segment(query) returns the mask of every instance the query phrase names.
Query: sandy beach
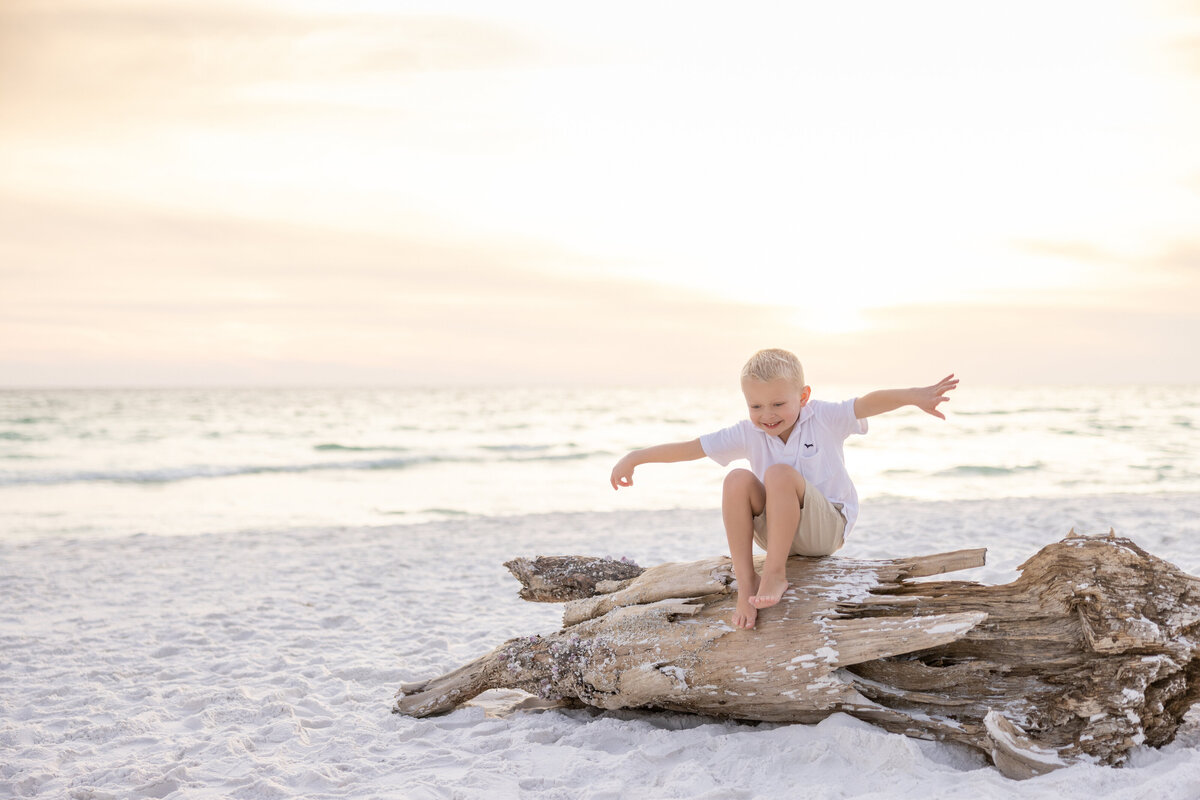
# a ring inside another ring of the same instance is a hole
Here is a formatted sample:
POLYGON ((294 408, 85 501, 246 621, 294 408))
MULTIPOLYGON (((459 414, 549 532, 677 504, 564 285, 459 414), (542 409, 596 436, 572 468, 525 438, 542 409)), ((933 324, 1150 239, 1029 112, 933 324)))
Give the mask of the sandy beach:
MULTIPOLYGON (((765 798, 800 791, 813 798, 982 797, 1194 798, 1200 791, 1200 716, 1186 724, 1175 742, 1159 750, 1139 749, 1124 769, 1076 766, 1020 784, 1005 779, 972 750, 892 735, 840 714, 816 726, 747 724, 679 714, 519 709, 523 694, 496 690, 443 717, 417 720, 390 713, 398 684, 447 671, 514 636, 557 629, 557 606, 522 602, 501 562, 516 555, 576 552, 631 557, 644 565, 710 554, 719 547, 720 516, 710 510, 484 517, 408 526, 311 529, 185 537, 138 535, 119 539, 0 542, 0 591, 8 599, 0 619, 0 739, 6 755, 0 768, 0 795, 13 797, 124 798, 765 798)), ((1146 523, 1144 496, 1111 497, 1102 512, 1088 499, 940 503, 882 501, 846 554, 878 557, 987 543, 990 564, 963 577, 990 582, 1007 581, 1020 561, 1069 525, 1116 527, 1156 554, 1171 558, 1194 573, 1200 565, 1200 495, 1177 495, 1156 501, 1162 523, 1146 523), (880 529, 910 531, 904 543, 880 529)))

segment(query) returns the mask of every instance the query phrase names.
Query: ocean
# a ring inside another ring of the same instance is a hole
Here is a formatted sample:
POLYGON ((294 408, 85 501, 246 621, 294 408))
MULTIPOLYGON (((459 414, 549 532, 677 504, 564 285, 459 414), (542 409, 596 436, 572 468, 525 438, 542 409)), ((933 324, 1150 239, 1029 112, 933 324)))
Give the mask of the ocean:
MULTIPOLYGON (((1136 749, 1123 770, 1081 763, 1020 784, 1002 777, 980 754, 956 745, 908 739, 837 713, 818 725, 767 725, 664 712, 523 708, 521 693, 493 689, 446 716, 417 720, 390 713, 399 685, 450 671, 514 637, 558 630, 561 607, 522 601, 502 563, 514 557, 562 553, 626 556, 644 565, 709 557, 726 551, 718 506, 723 469, 709 461, 639 467, 634 486, 614 493, 608 479, 616 458, 633 447, 690 438, 739 420, 744 410, 736 386, 704 389, 302 389, 0 390, 0 791, 0 797, 216 799, 667 798, 768 798, 804 789, 813 798, 1151 798, 1187 800, 1200 796, 1200 713, 1194 710, 1170 745, 1136 749)), ((986 546, 988 565, 946 577, 997 583, 1011 580, 1025 558, 1069 532, 1116 532, 1200 575, 1200 387, 975 388, 968 382, 952 395, 945 422, 908 409, 871 420, 869 434, 848 439, 845 455, 862 500, 858 523, 841 556, 881 558, 986 546)), ((853 386, 819 392, 826 400, 854 396, 853 386)))
MULTIPOLYGON (((477 516, 663 509, 717 508, 724 469, 709 461, 639 467, 635 487, 615 493, 607 483, 617 457, 631 448, 692 438, 732 423, 745 413, 736 386, 704 389, 104 389, 0 391, 0 538, 123 536, 138 533, 179 535, 321 526, 385 526, 477 516)), ((869 434, 847 439, 846 459, 868 519, 873 500, 884 498, 939 501, 1192 492, 1200 488, 1200 387, 1036 387, 975 389, 967 382, 951 396, 945 423, 910 408, 872 419, 869 434)), ((855 389, 833 387, 814 396, 834 400, 856 395, 855 389)))

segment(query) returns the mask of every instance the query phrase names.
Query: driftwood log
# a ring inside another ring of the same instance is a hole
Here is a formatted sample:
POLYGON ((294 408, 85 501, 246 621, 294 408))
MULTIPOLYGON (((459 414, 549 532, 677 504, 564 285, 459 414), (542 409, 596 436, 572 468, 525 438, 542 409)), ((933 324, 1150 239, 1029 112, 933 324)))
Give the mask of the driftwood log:
POLYGON ((516 638, 445 676, 401 686, 394 711, 419 717, 448 711, 489 688, 509 688, 607 709, 633 708, 666 709, 748 720, 812 723, 840 711, 909 736, 959 742, 983 751, 1006 776, 1022 779, 1077 762, 1119 765, 1136 745, 1160 746, 1172 740, 1188 708, 1200 695, 1200 581, 1122 537, 1071 535, 1026 560, 1016 581, 994 587, 963 581, 912 580, 984 564, 984 549, 884 561, 792 557, 788 566, 791 588, 779 605, 760 611, 755 631, 731 627, 736 588, 729 558, 659 565, 640 573, 582 558, 577 574, 566 559, 517 560, 507 565, 525 584, 528 599, 578 597, 566 603, 562 630, 551 635, 516 638))

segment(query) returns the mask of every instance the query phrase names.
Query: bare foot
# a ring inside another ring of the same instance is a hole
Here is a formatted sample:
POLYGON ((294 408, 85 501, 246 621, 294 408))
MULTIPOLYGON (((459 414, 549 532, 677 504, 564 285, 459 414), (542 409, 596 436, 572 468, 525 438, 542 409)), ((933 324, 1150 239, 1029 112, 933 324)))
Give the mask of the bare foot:
POLYGON ((767 608, 777 604, 787 590, 789 586, 785 576, 764 575, 760 579, 757 593, 749 597, 749 602, 757 609, 767 608))
POLYGON ((755 572, 750 581, 743 588, 742 581, 738 582, 738 593, 737 606, 732 618, 732 622, 735 627, 745 629, 753 629, 756 623, 757 609, 750 602, 750 598, 757 592, 759 584, 759 575, 755 572))

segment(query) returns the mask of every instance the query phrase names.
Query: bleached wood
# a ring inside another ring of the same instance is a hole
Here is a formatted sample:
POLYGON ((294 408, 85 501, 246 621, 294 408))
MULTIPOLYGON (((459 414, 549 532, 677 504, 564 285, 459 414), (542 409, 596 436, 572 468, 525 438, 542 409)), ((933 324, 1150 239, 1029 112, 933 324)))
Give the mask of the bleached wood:
POLYGON ((556 634, 515 639, 444 677, 402 687, 395 710, 419 716, 446 711, 488 688, 512 688, 607 708, 660 708, 755 720, 812 723, 840 710, 904 735, 959 741, 984 751, 1007 776, 1028 777, 1080 760, 1118 765, 1138 744, 1162 745, 1173 738, 1184 714, 1200 694, 1200 581, 1117 536, 1081 537, 1073 533, 1027 560, 1017 581, 999 587, 965 581, 910 581, 983 563, 981 549, 885 561, 792 558, 787 567, 791 587, 778 605, 761 611, 756 631, 730 627, 735 585, 727 558, 661 565, 623 582, 596 581, 595 596, 567 603, 563 629, 556 634))
POLYGON ((985 562, 986 548, 973 548, 925 556, 896 559, 894 563, 900 568, 900 576, 904 579, 929 576, 983 566, 985 562))
POLYGON ((999 769, 1010 778, 1025 779, 1042 775, 1067 765, 1056 751, 1037 746, 1023 731, 1002 715, 995 711, 991 711, 985 716, 984 725, 988 740, 988 752, 999 769))
POLYGON ((959 613, 907 618, 873 618, 836 621, 830 624, 829 630, 838 647, 837 666, 848 666, 881 658, 903 654, 948 644, 960 638, 970 629, 988 617, 982 612, 959 613))
POLYGON ((534 559, 519 558, 508 561, 504 566, 523 584, 519 595, 524 599, 536 602, 559 602, 591 596, 597 592, 613 591, 645 571, 635 564, 614 559, 582 556, 540 556, 534 559))
MULTIPOLYGON (((564 610, 564 627, 603 615, 618 607, 642 604, 673 597, 695 597, 728 592, 734 577, 729 558, 714 558, 703 561, 686 563, 668 563, 647 569, 634 579, 623 583, 616 591, 568 602, 564 610)), ((610 588, 603 586, 598 589, 610 588)))

